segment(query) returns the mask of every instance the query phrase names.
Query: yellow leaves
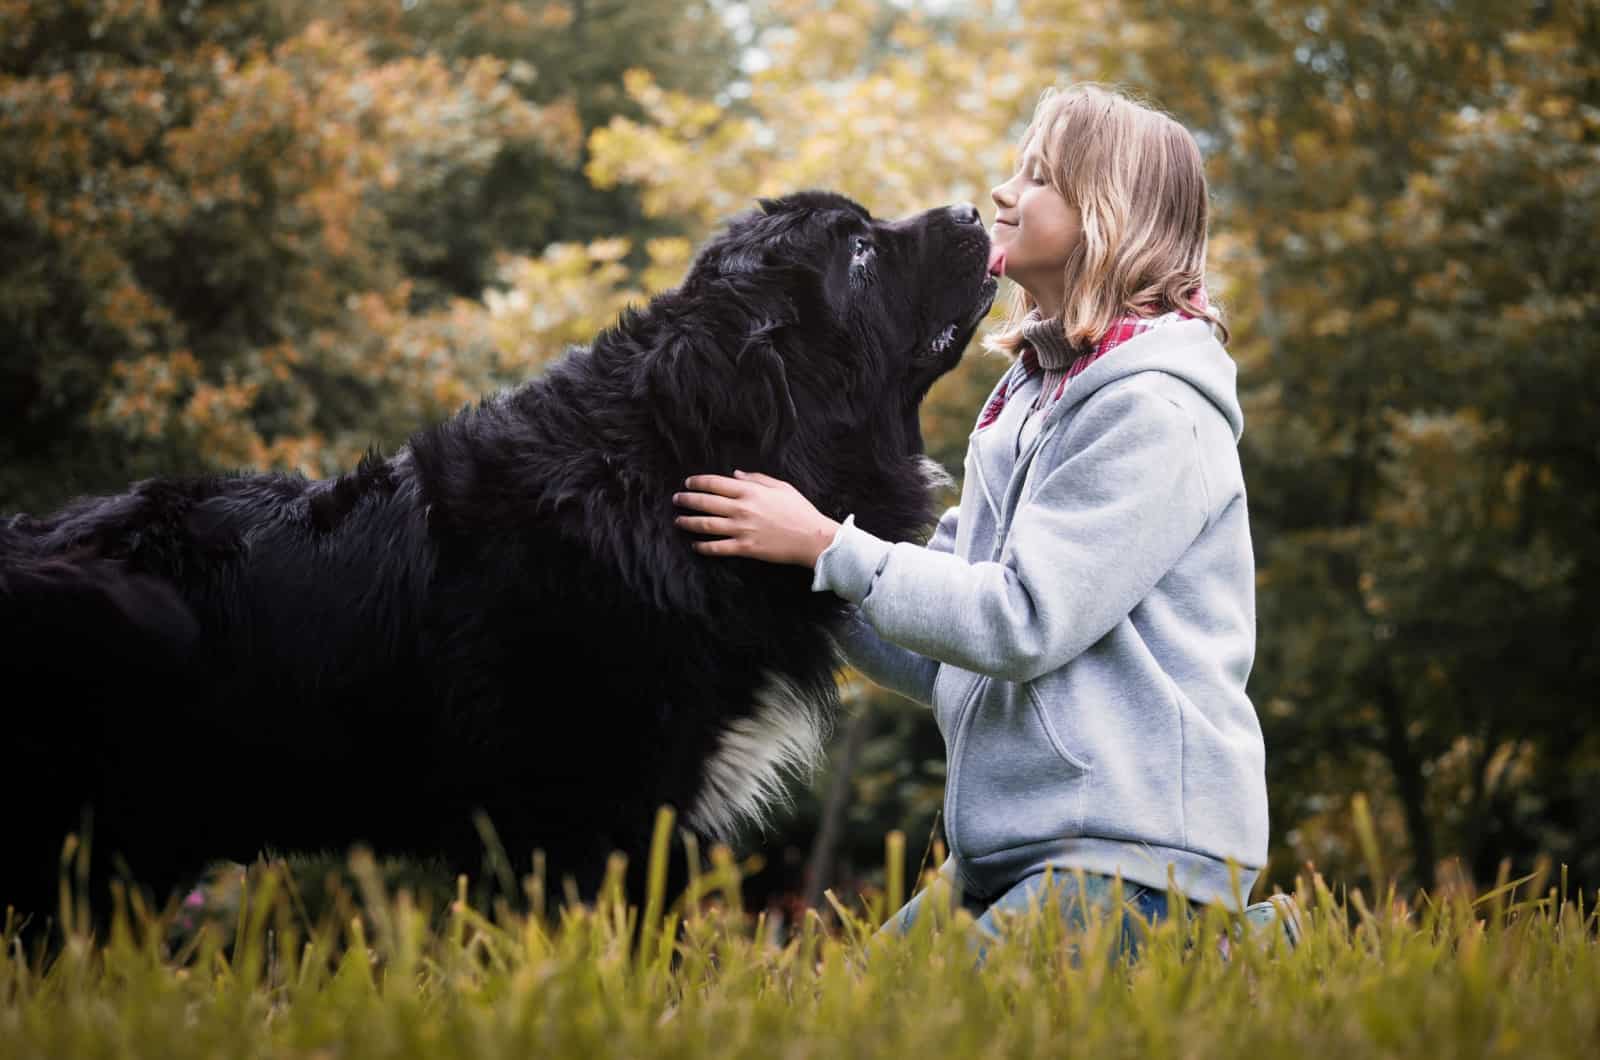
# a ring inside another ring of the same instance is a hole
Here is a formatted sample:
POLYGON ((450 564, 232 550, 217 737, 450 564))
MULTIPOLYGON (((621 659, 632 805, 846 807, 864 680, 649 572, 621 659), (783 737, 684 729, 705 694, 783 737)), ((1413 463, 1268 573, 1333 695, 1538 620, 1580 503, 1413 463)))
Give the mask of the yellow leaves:
POLYGON ((1319 338, 1346 334, 1350 331, 1353 315, 1347 307, 1336 306, 1330 308, 1314 317, 1310 326, 1311 333, 1319 338))
POLYGON ((889 40, 896 47, 905 51, 915 52, 929 47, 935 40, 929 28, 921 18, 912 17, 896 24, 889 34, 889 40))
POLYGON ((354 454, 340 459, 330 459, 330 443, 321 433, 314 432, 301 436, 280 436, 268 442, 252 431, 242 435, 239 442, 247 448, 249 456, 241 464, 257 468, 273 468, 296 471, 311 477, 317 477, 342 471, 354 462, 354 454))
POLYGON ((349 220, 359 207, 348 187, 326 185, 312 189, 303 196, 303 201, 319 222, 322 241, 328 252, 333 258, 342 258, 351 254, 352 240, 349 220))
POLYGON ((1358 577, 1358 588, 1361 595, 1363 606, 1367 613, 1375 618, 1384 616, 1389 609, 1386 600, 1377 590, 1377 580, 1373 571, 1362 571, 1358 577))
POLYGON ((589 259, 594 262, 617 262, 625 256, 630 248, 630 244, 628 240, 621 238, 611 238, 593 241, 587 245, 586 252, 589 259))
POLYGON ((167 321, 167 312, 153 300, 146 291, 129 277, 124 276, 120 281, 112 285, 99 297, 98 312, 101 321, 130 340, 138 347, 147 347, 154 337, 150 329, 152 324, 167 321))
POLYGON ((629 68, 623 72, 623 86, 629 97, 647 110, 653 111, 659 106, 664 94, 649 70, 641 68, 629 68))
POLYGON ((575 163, 583 140, 583 126, 575 98, 564 96, 546 104, 535 112, 530 112, 531 120, 527 127, 517 129, 518 135, 534 137, 549 154, 568 163, 575 163))
MULTIPOLYGON (((570 5, 563 3, 547 3, 539 10, 538 21, 541 28, 553 30, 564 29, 573 22, 573 11, 570 5)), ((513 8, 518 5, 506 5, 513 8)))
POLYGON ((751 204, 754 197, 825 186, 855 197, 876 212, 890 217, 951 200, 987 201, 987 191, 1003 174, 1014 131, 1026 117, 1025 106, 1051 78, 1028 63, 1025 34, 1019 26, 979 14, 948 21, 937 33, 916 14, 898 16, 888 33, 895 47, 870 57, 864 47, 886 14, 879 5, 849 0, 820 12, 811 4, 789 3, 778 6, 786 28, 761 42, 769 62, 750 78, 750 94, 737 117, 704 101, 665 90, 641 70, 624 76, 629 96, 646 112, 646 123, 619 118, 590 134, 588 176, 596 185, 635 184, 649 213, 695 217, 704 228, 751 204))
POLYGON ((1300 130, 1293 134, 1290 143, 1290 149, 1299 168, 1306 173, 1316 172, 1327 155, 1327 143, 1320 131, 1300 130))
MULTIPOLYGON (((510 379, 532 374, 574 344, 587 344, 599 330, 611 324, 626 304, 643 301, 656 291, 631 287, 629 270, 622 260, 632 248, 629 240, 604 239, 585 244, 552 244, 538 257, 509 257, 500 268, 501 287, 485 292, 489 331, 500 371, 510 379)), ((655 240, 647 248, 653 266, 644 275, 655 280, 665 279, 676 261, 687 261, 687 247, 682 240, 655 240)))
POLYGON ((153 355, 117 362, 112 365, 112 376, 124 384, 128 390, 152 395, 160 399, 169 398, 199 377, 199 364, 189 350, 177 350, 165 355, 153 355))
POLYGON ((200 366, 190 351, 182 349, 168 353, 148 355, 114 362, 109 384, 91 417, 98 425, 115 429, 127 437, 159 438, 168 428, 181 404, 193 390, 199 378, 200 366))
POLYGON ((1413 288, 1422 299, 1435 303, 1459 297, 1468 279, 1467 268, 1463 262, 1453 259, 1445 261, 1437 271, 1418 276, 1413 283, 1413 288))
POLYGON ((184 409, 185 418, 204 429, 211 422, 229 420, 248 410, 255 400, 260 384, 231 382, 219 384, 198 383, 184 409))
POLYGON ((1364 329, 1389 325, 1398 319, 1401 309, 1401 303, 1394 297, 1381 297, 1361 307, 1355 319, 1357 326, 1364 329))
POLYGON ((1548 119, 1559 119, 1567 117, 1575 110, 1575 103, 1572 98, 1563 96, 1551 96, 1539 101, 1536 108, 1539 115, 1548 119))
POLYGON ((1533 467, 1526 461, 1515 461, 1507 468, 1502 477, 1502 487, 1508 499, 1514 503, 1521 500, 1523 488, 1533 467))
POLYGON ((485 299, 495 326, 496 346, 514 370, 526 371, 549 361, 569 345, 587 343, 597 331, 609 325, 626 304, 639 302, 679 282, 692 250, 690 243, 680 237, 650 240, 645 247, 649 263, 639 276, 643 287, 632 287, 630 271, 621 261, 632 247, 625 239, 598 240, 587 245, 559 244, 547 248, 539 258, 510 258, 501 269, 503 288, 486 292, 485 299))
POLYGON ((674 287, 680 283, 692 258, 693 246, 689 240, 677 237, 649 239, 645 245, 649 263, 641 274, 642 286, 647 293, 652 294, 674 287))
POLYGON ((1554 19, 1538 30, 1516 30, 1506 34, 1505 43, 1511 51, 1528 56, 1552 58, 1570 53, 1576 43, 1570 26, 1562 25, 1560 19, 1554 19))
POLYGON ((466 403, 478 396, 466 387, 461 379, 447 372, 435 372, 428 382, 428 389, 433 403, 442 408, 452 408, 466 403))

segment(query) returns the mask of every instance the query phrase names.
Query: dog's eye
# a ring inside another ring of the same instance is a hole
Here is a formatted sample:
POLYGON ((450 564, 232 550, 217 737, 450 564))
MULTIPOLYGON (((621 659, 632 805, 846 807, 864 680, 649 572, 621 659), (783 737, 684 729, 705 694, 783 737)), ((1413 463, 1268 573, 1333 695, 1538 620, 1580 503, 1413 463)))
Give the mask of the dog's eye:
POLYGON ((868 238, 858 236, 854 238, 852 245, 852 257, 848 272, 851 288, 864 288, 872 283, 874 270, 870 267, 875 251, 868 238))

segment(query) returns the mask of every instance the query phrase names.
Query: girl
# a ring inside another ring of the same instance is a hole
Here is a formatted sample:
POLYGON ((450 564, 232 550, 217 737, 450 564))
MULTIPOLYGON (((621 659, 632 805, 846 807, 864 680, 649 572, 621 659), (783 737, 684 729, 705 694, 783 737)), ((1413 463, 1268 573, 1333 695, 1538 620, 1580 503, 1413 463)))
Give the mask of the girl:
MULTIPOLYGON (((890 542, 824 516, 787 483, 761 474, 693 475, 674 502, 699 513, 675 520, 684 529, 721 538, 693 544, 699 552, 811 566, 814 591, 832 591, 856 606, 842 643, 849 661, 877 683, 932 706, 948 747, 945 819, 950 856, 942 869, 991 937, 1000 912, 1020 908, 1040 893, 1047 875, 1079 898, 1062 908, 1108 903, 1113 879, 1125 881, 1125 908, 1152 919, 1165 915, 1169 888, 1191 901, 1241 907, 1267 857, 1267 813, 1262 732, 1245 688, 1254 653, 1254 564, 1237 442, 1243 426, 1225 328, 1203 290, 1208 208, 1201 156, 1193 137, 1174 120, 1109 89, 1083 85, 1044 94, 1022 138, 1018 171, 994 189, 991 268, 1015 282, 1009 317, 984 345, 1015 359, 986 401, 969 441, 960 507, 948 510, 926 546, 890 542)), ((926 890, 884 927, 909 927, 926 890)), ((1263 902, 1251 919, 1271 920, 1273 907, 1263 902)))

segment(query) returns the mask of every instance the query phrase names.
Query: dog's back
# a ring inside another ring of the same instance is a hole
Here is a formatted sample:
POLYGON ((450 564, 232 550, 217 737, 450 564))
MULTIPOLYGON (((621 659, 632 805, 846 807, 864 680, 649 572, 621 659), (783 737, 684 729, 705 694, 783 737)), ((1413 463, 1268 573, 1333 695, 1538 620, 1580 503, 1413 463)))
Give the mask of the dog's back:
POLYGON ((124 494, 81 499, 45 518, 14 517, 0 528, 0 675, 11 766, 0 773, 0 804, 8 809, 11 868, 2 875, 0 900, 35 909, 54 907, 55 851, 91 805, 90 840, 99 854, 125 856, 135 877, 159 894, 207 858, 255 856, 271 825, 289 822, 306 834, 283 837, 317 846, 320 823, 329 845, 346 846, 349 828, 330 821, 349 801, 338 788, 366 783, 348 768, 353 747, 382 753, 385 729, 369 721, 426 693, 416 659, 430 555, 414 501, 376 478, 373 460, 352 475, 322 483, 291 475, 232 475, 146 480, 124 494))
POLYGON ((154 688, 180 677, 196 639, 197 626, 192 613, 168 581, 129 571, 125 564, 84 550, 46 550, 44 526, 19 517, 0 529, 0 713, 6 762, 0 770, 0 807, 4 807, 7 869, 0 901, 36 913, 54 908, 58 851, 68 831, 81 831, 84 800, 63 801, 67 791, 86 793, 103 774, 116 749, 106 722, 127 707, 129 690, 154 688))

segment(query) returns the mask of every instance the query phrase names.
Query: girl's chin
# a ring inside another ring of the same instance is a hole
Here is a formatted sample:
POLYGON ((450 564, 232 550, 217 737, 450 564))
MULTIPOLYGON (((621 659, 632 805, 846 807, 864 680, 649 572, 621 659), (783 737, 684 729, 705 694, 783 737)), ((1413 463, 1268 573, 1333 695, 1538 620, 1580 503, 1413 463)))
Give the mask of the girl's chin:
POLYGON ((1032 296, 1035 302, 1039 301, 1038 291, 1040 287, 1036 284, 1031 282, 1027 274, 1019 275, 1012 271, 1008 263, 1005 278, 1032 296))
POLYGON ((1030 271, 1025 263, 1019 263, 1007 247, 1004 259, 1004 278, 1028 290, 1033 290, 1030 281, 1030 271))

